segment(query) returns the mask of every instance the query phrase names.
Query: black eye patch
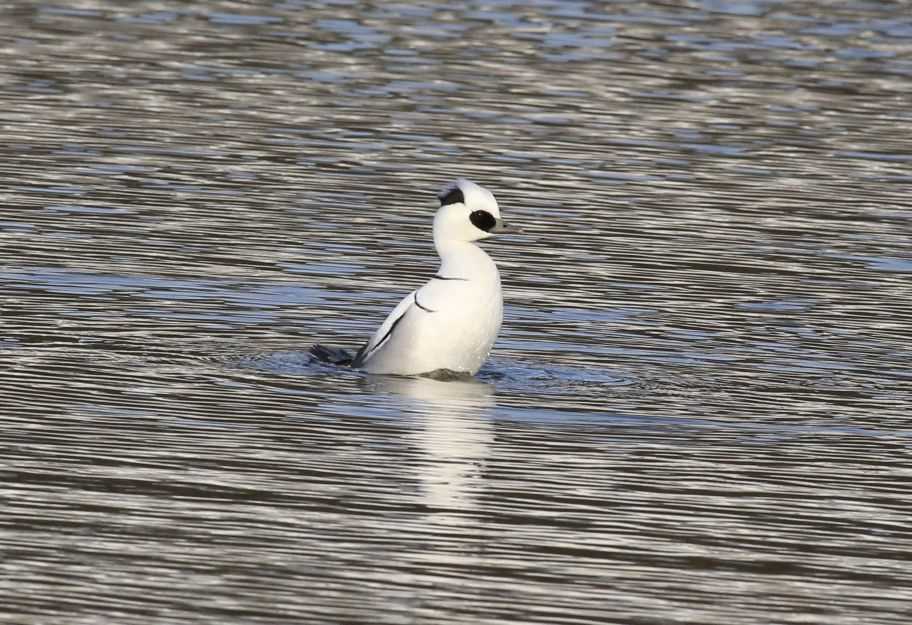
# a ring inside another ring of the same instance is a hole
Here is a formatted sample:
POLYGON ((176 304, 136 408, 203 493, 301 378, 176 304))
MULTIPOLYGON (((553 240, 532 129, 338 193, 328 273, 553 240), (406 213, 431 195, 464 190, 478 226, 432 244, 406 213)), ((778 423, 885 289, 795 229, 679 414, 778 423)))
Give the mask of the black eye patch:
POLYGON ((476 210, 470 214, 470 220, 476 227, 486 232, 490 231, 496 224, 496 219, 489 212, 482 210, 476 210))
POLYGON ((441 203, 441 207, 451 204, 458 203, 465 203, 465 199, 462 190, 457 187, 445 194, 439 197, 441 203))

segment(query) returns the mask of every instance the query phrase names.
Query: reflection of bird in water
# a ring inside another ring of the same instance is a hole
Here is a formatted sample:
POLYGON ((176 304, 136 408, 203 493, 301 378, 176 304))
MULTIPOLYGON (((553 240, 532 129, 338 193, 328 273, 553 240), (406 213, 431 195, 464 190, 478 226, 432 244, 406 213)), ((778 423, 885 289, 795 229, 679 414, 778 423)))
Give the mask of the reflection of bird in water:
POLYGON ((378 391, 395 394, 407 399, 403 407, 418 418, 412 437, 422 452, 423 458, 416 466, 423 488, 424 502, 429 508, 459 512, 473 509, 483 484, 480 478, 481 469, 490 449, 494 434, 489 412, 494 403, 491 386, 473 378, 446 382, 425 378, 385 377, 370 378, 371 386, 376 385, 378 391))
POLYGON ((410 293, 395 307, 368 342, 353 357, 343 350, 314 345, 310 351, 317 359, 338 364, 349 364, 377 374, 419 375, 442 371, 474 375, 487 357, 501 326, 503 305, 499 272, 494 262, 476 243, 504 229, 496 199, 488 190, 465 179, 460 179, 445 187, 439 194, 441 205, 434 218, 434 243, 441 262, 438 272, 420 288, 410 293))

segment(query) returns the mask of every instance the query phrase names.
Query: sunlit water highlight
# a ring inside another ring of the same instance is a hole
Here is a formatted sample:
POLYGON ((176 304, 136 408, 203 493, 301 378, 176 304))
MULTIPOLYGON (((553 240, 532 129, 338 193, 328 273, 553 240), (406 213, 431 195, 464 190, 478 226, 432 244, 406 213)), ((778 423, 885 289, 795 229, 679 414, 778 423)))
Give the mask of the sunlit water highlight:
POLYGON ((0 208, 0 503, 0 621, 11 623, 715 623, 907 624, 912 597, 910 370, 910 109, 912 24, 904 3, 706 2, 679 3, 503 2, 481 5, 322 3, 109 3, 81 0, 66 5, 14 4, 4 22, 2 204, 0 208), (316 341, 350 347, 362 344, 398 299, 436 269, 429 232, 436 189, 457 175, 475 179, 495 192, 507 218, 524 232, 484 244, 502 268, 506 301, 504 329, 493 354, 475 380, 450 381, 372 376, 310 362, 306 349, 316 341))

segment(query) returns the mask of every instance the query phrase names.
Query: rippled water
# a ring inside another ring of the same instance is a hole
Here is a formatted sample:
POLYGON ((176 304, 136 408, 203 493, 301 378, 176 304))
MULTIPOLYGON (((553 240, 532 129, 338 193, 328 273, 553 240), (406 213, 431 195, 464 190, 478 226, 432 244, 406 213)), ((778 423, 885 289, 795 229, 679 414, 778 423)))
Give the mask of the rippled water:
POLYGON ((0 464, 0 621, 11 623, 714 623, 906 624, 912 603, 910 367, 912 23, 906 3, 694 0, 689 2, 500 1, 477 4, 318 2, 83 2, 9 4, 2 24, 0 263, 0 464), (436 268, 429 234, 436 190, 455 176, 468 176, 495 191, 506 218, 525 232, 485 244, 502 268, 506 300, 504 331, 477 380, 452 382, 374 377, 309 363, 305 350, 315 341, 355 347, 370 334, 393 304, 436 268))

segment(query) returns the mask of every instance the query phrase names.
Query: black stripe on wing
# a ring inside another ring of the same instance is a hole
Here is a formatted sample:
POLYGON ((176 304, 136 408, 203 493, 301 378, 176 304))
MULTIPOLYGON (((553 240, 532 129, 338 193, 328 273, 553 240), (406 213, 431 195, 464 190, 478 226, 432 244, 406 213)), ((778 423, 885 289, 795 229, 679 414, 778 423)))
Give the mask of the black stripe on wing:
POLYGON ((369 350, 367 349, 370 341, 359 350, 352 362, 352 367, 359 367, 363 365, 365 360, 385 343, 391 336, 396 327, 405 316, 411 308, 411 307, 405 309, 401 315, 394 320, 389 329, 375 346, 369 350))
POLYGON ((418 293, 417 290, 414 294, 414 303, 421 309, 429 313, 433 313, 438 311, 429 308, 427 307, 422 305, 418 300, 418 293))

